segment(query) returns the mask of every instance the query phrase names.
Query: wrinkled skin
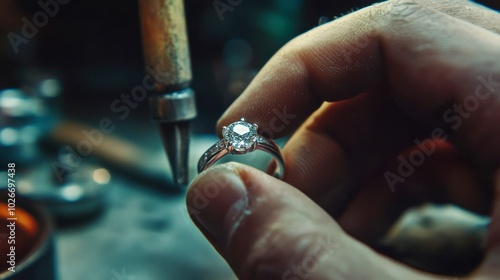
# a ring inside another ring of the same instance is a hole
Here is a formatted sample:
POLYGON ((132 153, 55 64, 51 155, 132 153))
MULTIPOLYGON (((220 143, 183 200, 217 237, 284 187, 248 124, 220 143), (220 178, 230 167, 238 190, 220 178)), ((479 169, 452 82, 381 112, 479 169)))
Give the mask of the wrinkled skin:
POLYGON ((191 184, 187 197, 188 208, 196 224, 241 279, 432 279, 445 277, 418 271, 381 255, 370 248, 406 208, 425 202, 454 203, 474 212, 491 215, 492 222, 489 228, 484 261, 470 277, 477 279, 499 279, 500 273, 500 13, 467 1, 417 1, 388 1, 368 7, 316 28, 294 39, 277 52, 243 93, 218 121, 217 129, 243 117, 259 125, 259 129, 275 138, 294 132, 283 151, 286 164, 284 181, 278 180, 261 171, 239 164, 218 165, 200 174, 191 184), (415 143, 433 137, 433 141, 427 143, 428 153, 411 174, 402 174, 398 170, 401 157, 409 160, 415 150, 423 151, 415 143))

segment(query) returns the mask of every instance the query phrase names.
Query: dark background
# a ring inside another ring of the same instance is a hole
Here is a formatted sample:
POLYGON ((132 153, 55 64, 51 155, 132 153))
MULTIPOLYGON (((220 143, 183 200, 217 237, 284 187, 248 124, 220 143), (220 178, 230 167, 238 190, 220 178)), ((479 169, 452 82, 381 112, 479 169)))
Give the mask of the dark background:
MULTIPOLYGON (((29 43, 21 46, 18 54, 13 53, 6 36, 7 32, 20 31, 22 15, 32 20, 32 15, 40 9, 36 1, 7 1, 3 5, 17 8, 12 10, 3 8, 3 20, 2 36, 0 89, 21 84, 19 73, 28 68, 38 68, 58 76, 64 84, 62 109, 67 117, 83 120, 93 124, 92 117, 98 112, 110 114, 110 104, 123 93, 129 93, 134 86, 141 84, 144 73, 137 5, 135 0, 82 1, 74 0, 60 7, 59 13, 49 21, 29 43)), ((220 20, 212 1, 199 1, 189 0, 185 2, 192 65, 194 79, 192 85, 197 95, 198 108, 201 116, 195 123, 195 131, 213 134, 215 121, 223 111, 241 92, 260 68, 281 46, 294 37, 316 26, 320 16, 336 17, 376 1, 307 1, 299 0, 243 1, 231 11, 224 12, 224 21, 220 20)), ((147 120, 148 114, 146 101, 132 112, 133 119, 147 120)), ((498 2, 491 0, 479 1, 491 7, 499 6, 498 2)))

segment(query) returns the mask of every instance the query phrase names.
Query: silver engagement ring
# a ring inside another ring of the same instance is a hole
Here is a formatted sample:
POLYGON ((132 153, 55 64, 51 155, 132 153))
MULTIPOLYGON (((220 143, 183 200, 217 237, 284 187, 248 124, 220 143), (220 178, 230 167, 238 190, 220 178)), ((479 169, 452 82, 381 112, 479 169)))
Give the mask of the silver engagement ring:
POLYGON ((257 133, 258 125, 246 122, 243 117, 241 120, 223 127, 222 132, 223 138, 213 145, 203 154, 198 163, 198 171, 199 173, 211 166, 217 161, 226 155, 241 155, 258 150, 265 151, 273 156, 277 163, 277 170, 275 176, 280 179, 282 179, 284 175, 284 163, 279 146, 271 139, 269 139, 257 133))

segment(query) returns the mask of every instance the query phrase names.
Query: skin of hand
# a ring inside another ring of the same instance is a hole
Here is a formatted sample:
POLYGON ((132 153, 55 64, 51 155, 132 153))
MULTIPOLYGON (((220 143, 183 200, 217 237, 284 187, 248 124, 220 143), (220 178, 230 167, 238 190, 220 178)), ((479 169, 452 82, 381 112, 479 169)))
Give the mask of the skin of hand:
POLYGON ((215 166, 200 174, 191 184, 186 199, 188 210, 195 223, 241 279, 450 279, 414 269, 386 257, 370 248, 406 208, 426 202, 454 203, 474 212, 491 215, 484 261, 470 276, 476 279, 498 279, 500 274, 500 119, 500 13, 468 1, 383 1, 318 27, 292 40, 274 55, 248 87, 219 120, 217 131, 223 126, 244 117, 274 138, 295 132, 283 149, 286 177, 281 181, 250 167, 234 163, 215 166), (403 161, 415 163, 411 172, 401 167, 403 161))

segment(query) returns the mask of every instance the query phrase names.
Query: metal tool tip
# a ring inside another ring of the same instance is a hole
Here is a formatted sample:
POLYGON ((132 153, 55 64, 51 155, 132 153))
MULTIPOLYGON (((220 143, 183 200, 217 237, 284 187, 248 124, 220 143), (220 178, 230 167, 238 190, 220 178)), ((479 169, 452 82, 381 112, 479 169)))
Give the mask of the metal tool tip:
POLYGON ((177 187, 186 187, 188 184, 188 178, 184 176, 176 178, 173 179, 176 180, 177 184, 177 187))
POLYGON ((160 132, 162 136, 164 146, 170 163, 174 185, 178 188, 184 188, 187 186, 189 178, 189 121, 181 121, 183 122, 171 123, 163 123, 159 125, 160 132))

